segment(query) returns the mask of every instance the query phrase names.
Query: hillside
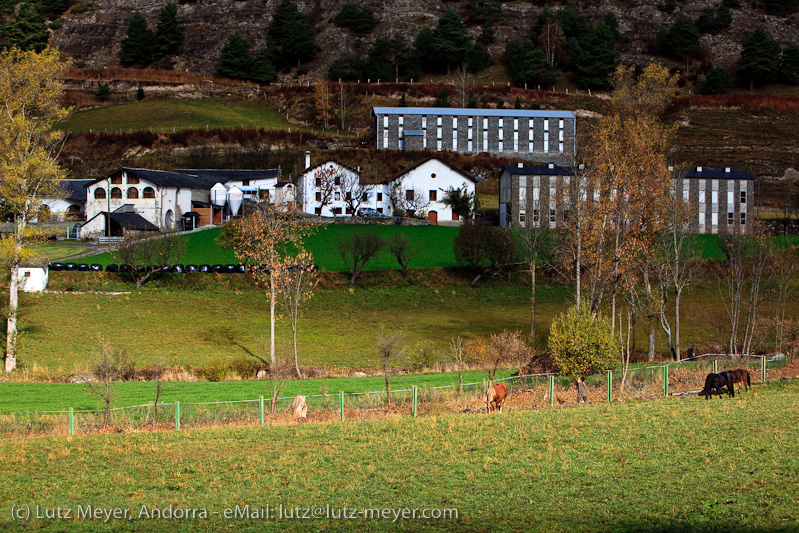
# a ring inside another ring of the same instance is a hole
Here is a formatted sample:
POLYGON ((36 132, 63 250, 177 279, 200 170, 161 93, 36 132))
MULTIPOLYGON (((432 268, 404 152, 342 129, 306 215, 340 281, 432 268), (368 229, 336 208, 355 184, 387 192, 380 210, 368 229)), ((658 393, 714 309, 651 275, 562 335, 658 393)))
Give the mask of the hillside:
MULTIPOLYGON (((379 23, 369 34, 360 38, 334 24, 333 18, 346 0, 322 0, 299 3, 300 10, 308 17, 314 28, 316 41, 324 51, 308 66, 311 76, 323 75, 332 62, 346 53, 365 53, 378 35, 397 38, 409 46, 421 28, 435 25, 444 12, 452 10, 460 14, 474 38, 482 31, 479 22, 498 10, 497 21, 493 25, 497 40, 487 48, 495 59, 500 60, 508 41, 526 36, 546 2, 535 3, 519 0, 500 3, 491 1, 449 1, 432 4, 423 0, 373 1, 362 3, 374 11, 379 23)), ((268 25, 279 2, 275 0, 220 0, 213 2, 180 1, 178 15, 186 27, 183 52, 174 57, 175 70, 211 74, 218 63, 222 47, 228 35, 238 30, 256 49, 264 47, 268 25)), ((76 61, 89 67, 107 67, 119 65, 120 42, 126 33, 128 21, 134 11, 141 11, 153 28, 164 2, 147 0, 97 0, 70 11, 60 19, 61 26, 52 32, 51 42, 72 56, 76 61)), ((597 22, 610 11, 617 17, 622 40, 618 46, 624 62, 648 63, 652 58, 651 45, 658 31, 669 26, 682 14, 696 21, 704 8, 716 7, 717 2, 709 0, 679 2, 671 14, 661 11, 656 1, 614 0, 578 1, 580 12, 591 22, 597 22)), ((756 27, 762 26, 783 46, 799 39, 795 30, 799 16, 784 17, 765 14, 760 3, 741 2, 740 7, 732 9, 732 21, 729 27, 716 35, 701 35, 702 48, 697 61, 733 68, 741 49, 741 41, 749 37, 756 27)), ((563 5, 554 2, 553 9, 563 5)))

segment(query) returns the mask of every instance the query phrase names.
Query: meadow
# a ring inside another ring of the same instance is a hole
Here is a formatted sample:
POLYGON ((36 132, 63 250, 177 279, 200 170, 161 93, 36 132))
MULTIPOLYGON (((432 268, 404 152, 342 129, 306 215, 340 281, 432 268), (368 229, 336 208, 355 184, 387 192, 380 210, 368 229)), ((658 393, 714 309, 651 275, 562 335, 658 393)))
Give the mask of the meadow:
POLYGON ((193 128, 243 127, 286 130, 290 128, 301 129, 286 121, 285 118, 262 102, 236 99, 229 100, 185 99, 147 100, 91 108, 74 112, 58 125, 59 129, 72 132, 149 130, 156 132, 165 132, 193 128))
POLYGON ((799 523, 794 496, 799 492, 799 427, 785 422, 799 417, 799 380, 762 385, 733 399, 676 398, 486 415, 399 416, 373 422, 342 422, 86 436, 1 441, 0 496, 6 507, 0 515, 0 527, 7 531, 95 531, 101 528, 117 531, 280 531, 284 530, 579 531, 797 531, 799 523), (450 510, 444 519, 387 518, 364 518, 364 509, 450 510), (276 514, 287 509, 320 507, 321 517, 304 519, 270 518, 267 506, 276 514), (119 509, 120 518, 85 518, 88 505, 103 510, 119 509), (344 506, 357 511, 354 519, 332 518, 329 509, 340 516, 344 506), (58 507, 71 518, 35 518, 36 514, 54 516, 58 507), (163 518, 189 514, 193 508, 194 518, 163 518))

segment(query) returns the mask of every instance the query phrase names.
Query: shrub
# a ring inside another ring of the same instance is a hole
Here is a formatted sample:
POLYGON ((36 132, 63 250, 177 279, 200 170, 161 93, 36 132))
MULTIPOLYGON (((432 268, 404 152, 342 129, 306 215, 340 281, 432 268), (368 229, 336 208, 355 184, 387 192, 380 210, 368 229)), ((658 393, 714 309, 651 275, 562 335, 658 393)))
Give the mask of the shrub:
POLYGON ((606 368, 614 363, 620 351, 620 347, 607 320, 599 315, 594 318, 587 305, 582 305, 579 311, 575 307, 571 307, 567 312, 557 317, 552 324, 548 344, 554 361, 563 373, 573 376, 595 373, 606 368))
POLYGON ((211 382, 215 382, 224 381, 227 377, 231 375, 233 371, 231 363, 227 358, 221 357, 216 357, 208 365, 203 368, 202 375, 205 379, 211 382))
POLYGON ((415 371, 419 371, 425 369, 434 369, 440 364, 442 359, 440 350, 436 348, 435 343, 429 340, 417 342, 415 347, 410 353, 407 358, 407 363, 410 370, 415 371))

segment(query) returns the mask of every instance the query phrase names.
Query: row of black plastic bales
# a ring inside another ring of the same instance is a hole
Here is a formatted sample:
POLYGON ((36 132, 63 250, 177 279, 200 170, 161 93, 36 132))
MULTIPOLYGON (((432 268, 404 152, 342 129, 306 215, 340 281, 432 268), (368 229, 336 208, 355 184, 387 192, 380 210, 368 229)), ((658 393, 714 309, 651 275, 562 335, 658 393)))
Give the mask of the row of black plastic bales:
MULTIPOLYGON (((180 264, 159 266, 151 265, 147 266, 141 265, 133 266, 126 264, 119 265, 115 264, 108 264, 105 269, 106 272, 135 272, 158 271, 166 273, 218 273, 222 274, 245 273, 248 269, 242 264, 233 264, 223 265, 219 264, 211 265, 206 264, 196 265, 192 264, 186 265, 180 264)), ((56 262, 50 264, 50 270, 55 271, 87 271, 100 272, 104 270, 101 264, 70 263, 62 263, 56 262)), ((317 265, 313 264, 289 267, 313 271, 317 271, 317 265)), ((264 271, 268 271, 268 267, 258 267, 254 270, 264 271)))

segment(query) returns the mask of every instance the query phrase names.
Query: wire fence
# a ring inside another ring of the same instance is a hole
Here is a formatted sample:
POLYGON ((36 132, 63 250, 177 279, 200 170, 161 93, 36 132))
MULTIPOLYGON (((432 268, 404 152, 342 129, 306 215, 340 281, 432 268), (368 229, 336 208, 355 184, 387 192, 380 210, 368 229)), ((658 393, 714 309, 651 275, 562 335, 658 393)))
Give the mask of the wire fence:
MULTIPOLYGON (((54 435, 70 436, 102 432, 125 432, 155 429, 181 429, 268 424, 270 416, 287 412, 294 400, 293 395, 274 398, 261 396, 254 399, 211 402, 164 402, 113 408, 109 410, 109 424, 105 425, 105 409, 45 411, 19 411, 0 413, 0 434, 23 437, 54 435)), ((703 387, 705 374, 743 365, 752 370, 752 381, 766 382, 769 362, 777 359, 759 355, 704 354, 676 362, 629 369, 627 373, 617 370, 607 370, 604 377, 595 378, 590 387, 593 403, 599 401, 613 402, 623 390, 625 398, 648 398, 681 394, 703 387)), ((528 394, 527 405, 534 408, 566 404, 576 399, 572 378, 551 373, 540 373, 458 384, 437 386, 414 386, 389 391, 394 413, 417 416, 420 403, 427 406, 456 399, 481 400, 488 386, 493 383, 505 382, 514 394, 528 394)), ((388 392, 384 389, 358 392, 325 393, 305 396, 308 408, 320 415, 319 420, 358 419, 366 412, 384 410, 388 402, 388 392)))

